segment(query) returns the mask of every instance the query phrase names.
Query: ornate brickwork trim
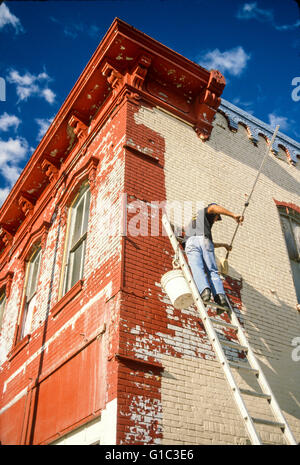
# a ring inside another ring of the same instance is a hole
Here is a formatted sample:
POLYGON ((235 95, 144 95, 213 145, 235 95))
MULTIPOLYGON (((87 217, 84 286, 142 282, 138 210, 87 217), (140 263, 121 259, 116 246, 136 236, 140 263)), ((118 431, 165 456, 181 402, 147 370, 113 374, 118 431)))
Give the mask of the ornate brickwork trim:
MULTIPOLYGON (((261 135, 269 140, 271 140, 274 131, 271 126, 256 118, 250 114, 227 101, 221 98, 221 103, 218 111, 226 116, 230 129, 237 130, 239 124, 245 125, 249 134, 249 138, 254 142, 258 142, 258 136, 261 135)), ((292 164, 299 162, 300 156, 300 143, 299 143, 279 131, 278 134, 273 145, 273 148, 277 153, 280 146, 286 153, 288 161, 292 164)))
POLYGON ((0 277, 0 289, 1 289, 5 287, 6 299, 8 300, 9 298, 11 287, 12 282, 14 274, 12 271, 8 271, 5 275, 0 277))
POLYGON ((42 250, 44 250, 46 243, 47 235, 51 225, 48 221, 44 221, 39 228, 31 232, 21 253, 19 258, 23 261, 26 261, 32 252, 35 246, 41 246, 42 250))

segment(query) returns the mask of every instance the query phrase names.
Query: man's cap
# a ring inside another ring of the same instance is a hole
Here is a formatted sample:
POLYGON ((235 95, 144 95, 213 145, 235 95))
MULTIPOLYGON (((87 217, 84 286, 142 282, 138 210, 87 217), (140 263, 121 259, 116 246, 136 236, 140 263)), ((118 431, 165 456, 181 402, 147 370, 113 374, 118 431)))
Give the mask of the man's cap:
MULTIPOLYGON (((217 217, 217 221, 222 221, 222 218, 220 214, 215 214, 213 215, 217 217)), ((208 206, 208 207, 212 205, 219 205, 216 203, 210 203, 208 206)))

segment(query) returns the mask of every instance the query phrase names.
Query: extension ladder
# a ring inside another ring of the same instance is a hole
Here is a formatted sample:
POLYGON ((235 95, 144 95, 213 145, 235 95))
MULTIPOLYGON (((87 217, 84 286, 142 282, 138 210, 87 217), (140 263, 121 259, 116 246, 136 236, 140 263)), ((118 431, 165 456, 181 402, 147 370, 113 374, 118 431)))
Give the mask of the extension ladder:
POLYGON ((287 443, 291 445, 296 445, 296 441, 264 374, 249 344, 242 327, 235 313, 232 308, 228 298, 227 301, 231 311, 231 324, 221 320, 209 317, 204 304, 202 300, 177 239, 166 214, 163 213, 162 222, 170 241, 185 278, 189 284, 196 307, 199 312, 208 337, 219 360, 223 369, 232 394, 245 426, 250 440, 253 445, 261 445, 263 444, 254 424, 264 424, 278 427, 282 432, 287 443), (261 418, 256 418, 250 415, 243 399, 242 394, 267 399, 274 416, 275 421, 266 420, 261 418), (246 371, 253 374, 256 378, 261 388, 262 393, 239 388, 233 375, 231 368, 246 371), (244 363, 229 362, 225 354, 222 345, 236 348, 239 351, 243 351, 247 356, 249 367, 244 363), (239 342, 227 341, 220 341, 214 325, 225 327, 234 331, 239 342))

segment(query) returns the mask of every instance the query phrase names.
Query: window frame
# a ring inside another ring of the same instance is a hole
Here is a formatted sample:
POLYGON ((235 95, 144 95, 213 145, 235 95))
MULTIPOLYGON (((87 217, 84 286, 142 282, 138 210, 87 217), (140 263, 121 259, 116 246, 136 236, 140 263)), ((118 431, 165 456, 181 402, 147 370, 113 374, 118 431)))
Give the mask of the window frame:
POLYGON ((293 210, 293 215, 292 215, 287 212, 285 207, 278 207, 278 208, 281 224, 282 227, 282 222, 281 218, 283 217, 288 220, 289 225, 292 238, 293 242, 293 246, 297 253, 297 257, 296 258, 292 257, 290 252, 284 231, 283 226, 282 228, 286 244, 287 244, 288 253, 290 260, 292 260, 296 262, 300 262, 300 241, 298 245, 296 238, 295 237, 293 226, 293 222, 299 225, 300 227, 300 214, 293 210))
POLYGON ((294 233, 293 222, 300 226, 300 211, 297 210, 289 206, 277 204, 277 209, 279 214, 280 224, 290 264, 293 281, 294 286, 297 298, 298 304, 300 304, 300 284, 297 285, 298 280, 297 278, 300 274, 300 241, 298 243, 294 233), (289 227, 289 233, 291 234, 293 243, 293 247, 297 254, 298 255, 294 256, 290 246, 286 238, 286 234, 284 228, 283 218, 288 221, 289 227))
POLYGON ((88 232, 88 225, 90 216, 91 196, 91 191, 89 182, 85 181, 80 187, 72 202, 70 204, 68 208, 67 227, 65 241, 65 248, 62 266, 62 270, 61 283, 59 291, 59 299, 66 295, 78 282, 82 280, 84 273, 84 269, 86 253, 86 248, 88 232), (72 240, 76 227, 77 211, 82 201, 83 203, 83 209, 81 221, 81 233, 74 243, 72 240), (78 279, 73 282, 74 276, 74 267, 75 252, 80 248, 83 243, 81 254, 80 269, 78 275, 78 279))
POLYGON ((29 308, 32 303, 33 299, 36 295, 38 291, 38 284, 40 275, 42 258, 42 248, 40 244, 39 244, 34 247, 34 249, 26 262, 24 283, 21 310, 17 327, 16 342, 17 343, 22 340, 27 336, 31 335, 31 330, 34 311, 34 306, 33 309, 29 308), (34 292, 31 294, 29 299, 27 301, 28 282, 30 273, 35 264, 36 256, 39 261, 36 276, 36 280, 34 292), (29 329, 27 329, 27 319, 31 311, 30 324, 29 329))
POLYGON ((6 288, 4 285, 0 290, 0 334, 2 330, 3 319, 6 305, 7 301, 7 293, 6 288))

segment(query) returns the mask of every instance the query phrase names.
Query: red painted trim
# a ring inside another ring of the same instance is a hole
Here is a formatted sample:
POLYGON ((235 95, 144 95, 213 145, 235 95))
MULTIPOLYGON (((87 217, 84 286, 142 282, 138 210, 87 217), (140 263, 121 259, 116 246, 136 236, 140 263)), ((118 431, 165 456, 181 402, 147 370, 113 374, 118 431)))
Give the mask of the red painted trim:
POLYGON ((98 412, 98 411, 89 415, 83 419, 62 430, 57 432, 56 434, 51 436, 47 438, 42 442, 38 445, 47 445, 53 443, 53 442, 58 440, 70 432, 75 430, 80 427, 86 424, 92 422, 90 421, 95 420, 101 416, 102 411, 98 412))
POLYGON ((6 300, 10 299, 9 298, 11 287, 12 282, 14 274, 13 272, 9 271, 4 275, 5 276, 0 277, 0 290, 4 287, 5 287, 6 295, 6 300))
POLYGON ((76 195, 84 181, 88 180, 90 175, 93 170, 96 170, 99 163, 99 159, 93 156, 89 158, 86 164, 73 174, 70 180, 66 182, 66 187, 65 192, 58 204, 62 208, 71 204, 76 195))
POLYGON ((145 360, 139 359, 118 353, 116 355, 115 353, 115 358, 121 362, 126 363, 132 363, 148 367, 152 369, 156 369, 160 371, 163 371, 164 369, 163 365, 160 363, 147 361, 145 360))
POLYGON ((28 238, 24 247, 19 256, 20 260, 25 261, 27 260, 31 252, 33 246, 38 243, 42 243, 41 244, 42 251, 45 245, 46 237, 51 226, 51 223, 44 221, 40 227, 32 232, 30 234, 28 238))
POLYGON ((274 198, 273 199, 274 201, 277 206, 281 206, 289 208, 299 213, 300 215, 300 206, 296 205, 296 204, 283 201, 279 201, 274 198))
POLYGON ((225 85, 224 77, 216 70, 208 71, 116 18, 67 98, 0 210, 0 222, 12 227, 14 233, 20 229, 20 223, 24 223, 28 217, 23 215, 29 211, 27 206, 31 208, 31 216, 35 215, 44 192, 49 190, 49 179, 45 171, 45 159, 53 160, 53 166, 62 173, 69 158, 80 150, 80 145, 85 150, 92 137, 92 131, 98 128, 96 122, 102 121, 110 115, 115 105, 119 105, 124 98, 137 102, 141 99, 164 108, 192 124, 199 137, 206 141, 210 136, 213 118, 220 103, 220 96, 225 85), (119 60, 119 51, 116 43, 124 41, 130 50, 132 61, 119 60), (26 209, 22 210, 23 205, 18 205, 16 201, 21 194, 26 198, 29 192, 34 192, 34 202, 27 204, 26 209), (72 123, 78 143, 73 144, 69 136, 72 123), (81 102, 87 92, 90 97, 90 106, 83 106, 81 102), (161 88, 157 76, 166 81, 167 87, 161 88), (191 98, 187 101, 186 96, 189 90, 191 98), (167 92, 167 96, 163 97, 163 90, 167 92), (74 122, 80 123, 79 130, 74 122), (172 73, 168 73, 166 69, 172 69, 172 73), (92 87, 95 92, 89 92, 92 87), (148 86, 152 82, 154 87, 148 86))
POLYGON ((16 343, 16 344, 13 349, 12 349, 8 355, 8 360, 11 361, 25 346, 29 343, 31 335, 29 334, 23 338, 23 339, 16 343))
POLYGON ((81 291, 83 286, 84 280, 79 280, 59 301, 52 307, 51 314, 53 318, 57 316, 57 314, 73 300, 81 291))

